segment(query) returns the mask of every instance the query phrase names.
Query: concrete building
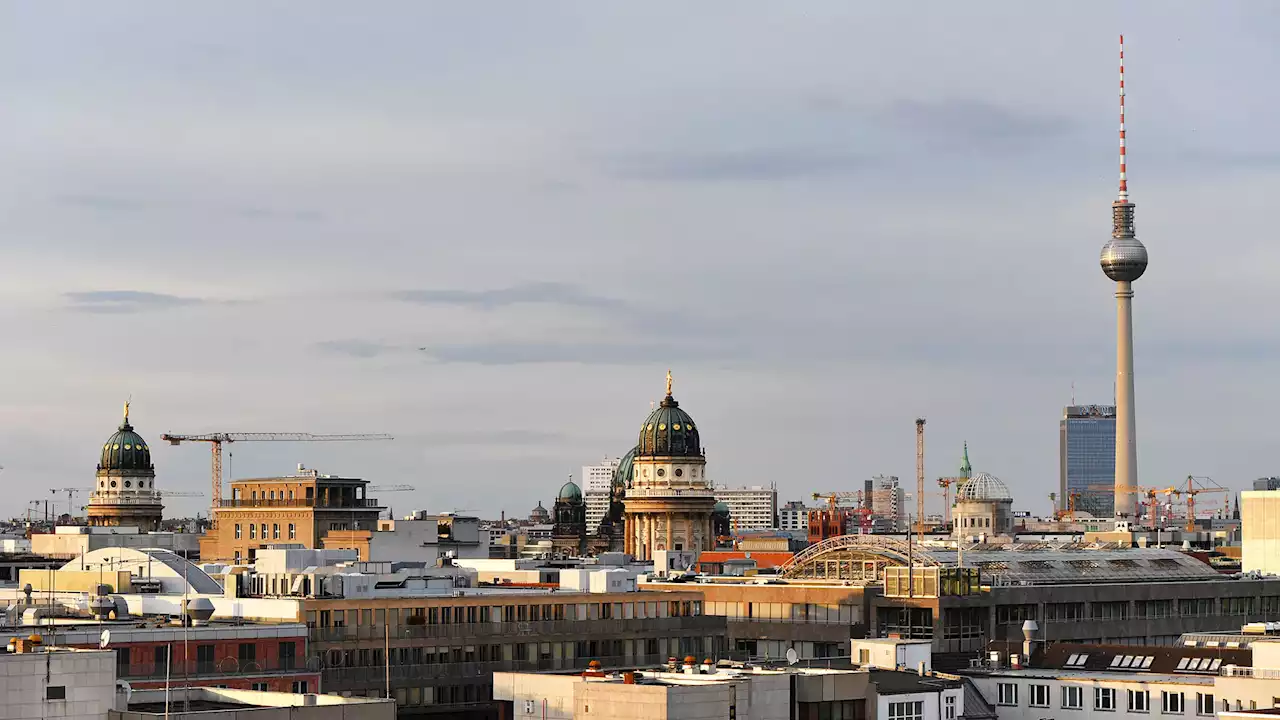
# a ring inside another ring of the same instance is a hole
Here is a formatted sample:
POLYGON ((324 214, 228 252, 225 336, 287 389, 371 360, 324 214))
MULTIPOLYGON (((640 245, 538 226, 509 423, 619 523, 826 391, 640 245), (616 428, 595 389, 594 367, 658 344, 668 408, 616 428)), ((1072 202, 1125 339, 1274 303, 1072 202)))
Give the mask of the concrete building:
POLYGON ((778 509, 778 529, 788 531, 807 531, 809 522, 809 516, 812 509, 808 508, 802 501, 790 501, 778 509))
POLYGON ((503 718, 550 718, 565 719, 599 717, 644 720, 651 718, 771 720, 904 720, 960 717, 964 710, 963 684, 956 678, 852 667, 817 668, 700 662, 689 656, 681 663, 672 662, 664 668, 609 672, 593 670, 577 674, 495 673, 495 698, 505 701, 503 718))
POLYGON ((1267 575, 1280 575, 1280 490, 1254 490, 1241 492, 1241 569, 1248 573, 1261 573, 1267 575))
MULTIPOLYGON (((452 513, 436 514, 419 511, 411 519, 378 521, 377 531, 371 534, 366 544, 367 551, 360 552, 363 548, 357 542, 358 559, 373 561, 424 562, 435 564, 438 559, 447 556, 455 558, 484 559, 489 557, 489 533, 481 531, 479 518, 472 516, 457 515, 452 513)), ((341 542, 324 542, 324 547, 342 546, 341 542)))
POLYGON ((133 428, 129 421, 129 404, 125 403, 123 422, 103 445, 97 469, 96 480, 86 511, 87 523, 92 526, 135 526, 144 532, 159 530, 163 515, 163 503, 155 484, 155 470, 147 443, 133 428))
POLYGON ((606 458, 599 465, 582 466, 582 488, 586 503, 586 523, 589 531, 595 532, 608 511, 612 493, 612 485, 614 474, 621 462, 621 458, 606 458))
POLYGON ((643 422, 632 464, 633 479, 625 494, 625 551, 639 560, 652 560, 659 550, 694 551, 712 550, 715 540, 711 520, 716 501, 714 492, 706 476, 706 461, 701 446, 701 430, 671 395, 672 381, 668 372, 666 396, 643 422))
POLYGON ((1096 518, 1114 518, 1114 502, 1116 431, 1116 406, 1094 405, 1072 405, 1064 408, 1060 426, 1060 475, 1057 501, 1059 510, 1066 511, 1072 508, 1096 518))
POLYGON ((82 650, 66 648, 45 648, 39 636, 33 636, 34 642, 25 637, 13 640, 8 651, 0 654, 0 718, 7 720, 44 720, 48 718, 72 718, 88 720, 107 720, 116 705, 117 691, 115 672, 115 653, 110 650, 82 650))
POLYGON ((868 499, 867 504, 878 531, 898 532, 907 529, 907 520, 905 492, 899 483, 899 477, 879 475, 865 482, 864 497, 868 499))
POLYGON ((726 504, 729 510, 731 524, 735 530, 750 530, 773 529, 778 528, 777 488, 757 486, 752 487, 734 488, 719 487, 715 489, 715 499, 726 504))
POLYGON ((230 483, 231 497, 214 510, 217 524, 200 539, 200 557, 207 560, 253 563, 259 548, 274 543, 291 542, 314 548, 326 547, 325 538, 332 534, 341 546, 349 547, 368 541, 386 507, 366 495, 368 482, 361 479, 336 477, 299 466, 297 475, 279 477, 235 480, 230 483))
POLYGON ((194 533, 142 532, 136 527, 128 526, 97 527, 93 526, 56 526, 51 533, 33 533, 30 540, 31 552, 46 557, 64 559, 74 558, 104 548, 115 547, 136 549, 151 548, 167 550, 184 557, 199 558, 199 535, 194 533))
POLYGON ((365 697, 344 697, 336 695, 298 694, 200 687, 129 692, 127 696, 126 708, 110 712, 110 720, 154 720, 160 718, 179 720, 315 720, 393 720, 398 716, 394 700, 365 697))

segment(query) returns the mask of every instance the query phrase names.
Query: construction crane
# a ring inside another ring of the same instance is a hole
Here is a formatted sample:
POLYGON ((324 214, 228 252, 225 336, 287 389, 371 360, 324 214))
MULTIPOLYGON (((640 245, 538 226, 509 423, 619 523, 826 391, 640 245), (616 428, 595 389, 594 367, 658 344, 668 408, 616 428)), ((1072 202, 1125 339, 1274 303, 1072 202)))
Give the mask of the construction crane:
MULTIPOLYGON (((1195 487, 1196 478, 1189 475, 1186 480, 1186 489, 1179 488, 1173 491, 1175 494, 1184 495, 1186 499, 1186 524, 1185 528, 1187 532, 1194 532, 1196 528, 1195 523, 1196 519, 1195 508, 1197 495, 1205 493, 1226 493, 1228 489, 1220 486, 1210 487, 1195 487)), ((1213 482, 1211 478, 1197 478, 1203 480, 1213 482)))
POLYGON ((943 477, 937 479, 937 483, 942 489, 942 493, 944 500, 944 524, 950 524, 950 510, 951 506, 949 486, 956 484, 961 484, 969 478, 959 476, 957 477, 943 477))
POLYGON ((844 534, 845 522, 852 515, 858 515, 860 531, 866 533, 871 530, 871 510, 866 507, 863 491, 847 492, 813 493, 812 498, 816 500, 825 500, 828 506, 827 510, 818 510, 810 513, 809 542, 819 542, 828 538, 844 534), (856 508, 839 507, 840 499, 851 499, 857 502, 856 508))
POLYGON ((211 478, 212 482, 211 523, 213 527, 217 526, 217 509, 222 505, 222 447, 223 443, 272 441, 276 442, 330 442, 355 441, 392 440, 391 436, 384 434, 335 434, 323 435, 307 433, 217 433, 195 434, 166 434, 161 435, 161 439, 173 445, 179 445, 183 442, 206 442, 211 444, 212 468, 211 478))
MULTIPOLYGON (((1139 503, 1141 505, 1146 505, 1148 509, 1147 523, 1149 528, 1155 530, 1158 526, 1158 513, 1159 501, 1157 496, 1161 494, 1168 496, 1177 492, 1177 488, 1172 487, 1166 488, 1157 488, 1145 486, 1127 485, 1096 485, 1089 488, 1108 489, 1116 493, 1130 493, 1145 496, 1146 500, 1139 503)), ((1141 511, 1135 511, 1136 520, 1141 518, 1141 511)))
POLYGON ((917 538, 922 540, 924 524, 925 468, 924 463, 924 430, 927 419, 919 417, 915 420, 916 432, 916 460, 917 482, 917 495, 916 502, 917 506, 916 521, 917 538))
POLYGON ((90 492, 90 489, 86 488, 56 488, 54 489, 50 489, 51 494, 55 494, 63 492, 67 493, 68 499, 68 515, 73 517, 73 511, 74 507, 73 498, 76 493, 85 492, 90 492))

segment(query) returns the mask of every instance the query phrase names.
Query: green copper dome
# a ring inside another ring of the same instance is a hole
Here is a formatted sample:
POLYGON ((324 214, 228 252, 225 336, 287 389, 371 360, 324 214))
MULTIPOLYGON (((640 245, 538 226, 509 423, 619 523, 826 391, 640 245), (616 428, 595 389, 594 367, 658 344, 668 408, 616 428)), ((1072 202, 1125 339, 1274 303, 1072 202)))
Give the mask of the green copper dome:
POLYGON ((611 484, 614 489, 623 489, 630 488, 632 484, 634 473, 634 469, 633 462, 639 446, 635 446, 623 456, 614 472, 611 484))
POLYGON ((639 437, 637 455, 649 457, 702 457, 702 452, 699 439, 699 431, 692 418, 685 411, 681 410, 672 395, 672 376, 668 370, 666 381, 666 395, 658 407, 651 412, 642 426, 639 437))
POLYGON ((729 505, 723 501, 718 501, 713 508, 713 513, 727 515, 729 514, 731 510, 729 505))
POLYGON ((102 448, 98 471, 133 471, 150 472, 154 470, 148 445, 144 439, 135 432, 128 419, 128 406, 126 405, 124 420, 116 432, 107 439, 102 448))
POLYGON ((560 490, 557 499, 561 501, 580 503, 582 502, 582 494, 578 485, 571 480, 563 485, 560 490))

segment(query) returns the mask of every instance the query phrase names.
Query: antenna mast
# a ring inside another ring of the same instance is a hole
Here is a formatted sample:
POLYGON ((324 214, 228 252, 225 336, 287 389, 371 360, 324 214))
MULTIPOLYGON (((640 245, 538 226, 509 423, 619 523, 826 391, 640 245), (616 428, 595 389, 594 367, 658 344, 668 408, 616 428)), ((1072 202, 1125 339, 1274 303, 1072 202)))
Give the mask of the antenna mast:
POLYGON ((1124 36, 1120 35, 1120 46, 1119 107, 1120 111, 1119 138, 1119 186, 1117 202, 1128 204, 1126 163, 1125 102, 1124 57, 1124 36))

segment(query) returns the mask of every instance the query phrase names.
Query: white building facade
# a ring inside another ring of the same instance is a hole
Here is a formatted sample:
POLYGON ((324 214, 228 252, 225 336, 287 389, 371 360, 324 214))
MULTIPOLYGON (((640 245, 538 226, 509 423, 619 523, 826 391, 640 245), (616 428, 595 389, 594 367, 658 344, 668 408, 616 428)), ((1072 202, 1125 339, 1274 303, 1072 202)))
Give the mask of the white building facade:
POLYGON ((588 532, 593 532, 597 529, 608 510, 611 494, 611 485, 613 476, 620 463, 620 458, 606 458, 599 465, 582 466, 582 486, 586 507, 586 520, 588 532))
POLYGON ((778 509, 778 529, 790 531, 808 531, 809 514, 812 510, 799 501, 790 501, 778 509))
MULTIPOLYGON (((753 486, 741 488, 730 488, 720 487, 715 490, 715 497, 718 502, 724 502, 729 506, 731 521, 736 530, 776 529, 778 524, 777 490, 772 487, 753 486)), ((805 519, 807 528, 807 513, 805 519)))

